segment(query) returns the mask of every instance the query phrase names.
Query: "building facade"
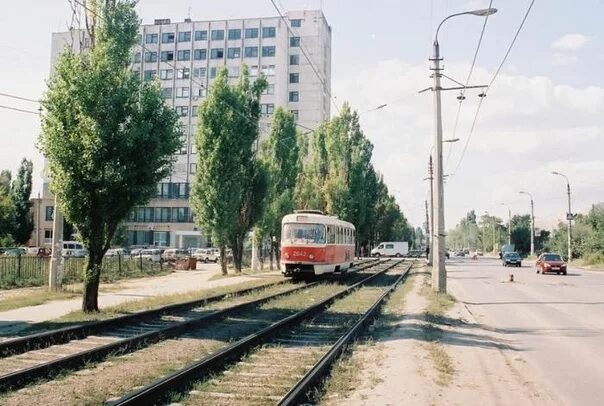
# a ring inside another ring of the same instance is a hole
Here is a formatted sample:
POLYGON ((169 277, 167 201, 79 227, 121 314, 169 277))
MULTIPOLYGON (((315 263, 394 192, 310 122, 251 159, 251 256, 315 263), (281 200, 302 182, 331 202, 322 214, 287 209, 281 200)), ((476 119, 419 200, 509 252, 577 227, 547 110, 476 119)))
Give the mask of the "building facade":
MULTIPOLYGON (((197 169, 197 156, 203 152, 195 149, 195 134, 197 126, 197 111, 220 68, 226 67, 231 83, 236 83, 243 64, 247 65, 252 79, 264 73, 269 85, 261 98, 261 135, 268 132, 271 116, 275 108, 280 106, 292 112, 300 128, 313 129, 330 117, 331 65, 331 29, 321 11, 315 10, 286 12, 284 21, 279 16, 275 17, 228 20, 172 22, 165 19, 141 27, 139 43, 135 48, 132 61, 133 70, 139 74, 142 80, 160 80, 165 102, 174 107, 179 116, 183 131, 183 147, 177 154, 173 173, 157 185, 157 194, 146 206, 134 208, 126 222, 129 244, 184 247, 206 246, 210 243, 196 227, 189 203, 190 184, 197 169)), ((51 58, 53 63, 63 48, 70 45, 76 51, 87 46, 86 39, 73 32, 53 33, 51 58)))

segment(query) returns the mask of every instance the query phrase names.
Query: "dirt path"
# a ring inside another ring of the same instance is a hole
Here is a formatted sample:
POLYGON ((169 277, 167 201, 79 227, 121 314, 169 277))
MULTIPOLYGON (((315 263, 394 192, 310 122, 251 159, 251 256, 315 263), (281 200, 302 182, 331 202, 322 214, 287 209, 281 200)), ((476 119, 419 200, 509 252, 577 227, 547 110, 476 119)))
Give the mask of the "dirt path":
POLYGON ((340 405, 452 405, 484 404, 493 405, 556 405, 562 403, 545 385, 532 380, 533 372, 531 368, 515 350, 517 343, 506 341, 502 334, 487 326, 479 325, 463 305, 456 303, 446 316, 428 323, 423 314, 429 302, 420 289, 429 275, 419 268, 409 281, 415 285, 405 298, 404 312, 395 323, 395 328, 387 333, 375 338, 378 344, 367 348, 362 357, 365 361, 360 380, 362 384, 345 399, 325 403, 340 405))

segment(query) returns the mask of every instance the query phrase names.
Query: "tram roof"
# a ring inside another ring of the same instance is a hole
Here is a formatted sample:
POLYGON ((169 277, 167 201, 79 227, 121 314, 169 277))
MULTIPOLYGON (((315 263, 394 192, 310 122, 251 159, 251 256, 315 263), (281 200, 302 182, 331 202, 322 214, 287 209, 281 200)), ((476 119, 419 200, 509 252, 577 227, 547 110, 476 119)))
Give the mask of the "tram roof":
POLYGON ((313 223, 333 225, 344 226, 355 229, 355 226, 351 223, 341 220, 334 216, 329 216, 321 214, 311 213, 292 213, 294 214, 289 214, 283 217, 282 224, 289 223, 313 223))

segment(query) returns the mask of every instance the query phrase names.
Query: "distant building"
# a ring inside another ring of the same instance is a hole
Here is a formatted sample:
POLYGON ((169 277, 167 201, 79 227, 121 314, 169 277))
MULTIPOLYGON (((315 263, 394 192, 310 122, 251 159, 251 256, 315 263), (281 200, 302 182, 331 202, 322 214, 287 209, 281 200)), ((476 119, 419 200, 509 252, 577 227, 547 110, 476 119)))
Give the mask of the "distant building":
MULTIPOLYGON (((204 151, 196 151, 194 137, 197 124, 197 108, 204 99, 220 67, 227 66, 231 82, 236 83, 242 64, 248 65, 252 78, 264 72, 268 81, 268 86, 261 99, 261 132, 266 135, 272 113, 277 106, 282 106, 293 113, 300 127, 313 129, 330 117, 331 61, 331 28, 321 11, 290 11, 285 14, 286 23, 279 17, 226 20, 172 22, 168 19, 158 20, 151 24, 141 26, 140 43, 133 52, 133 69, 145 80, 160 79, 166 103, 175 107, 184 130, 183 147, 178 153, 173 173, 157 185, 157 195, 146 206, 133 209, 126 223, 129 244, 185 247, 204 246, 210 243, 195 226, 189 202, 190 184, 197 167, 197 155, 204 151)), ((75 50, 84 49, 88 45, 80 30, 53 34, 51 57, 53 65, 61 50, 68 46, 75 50)))

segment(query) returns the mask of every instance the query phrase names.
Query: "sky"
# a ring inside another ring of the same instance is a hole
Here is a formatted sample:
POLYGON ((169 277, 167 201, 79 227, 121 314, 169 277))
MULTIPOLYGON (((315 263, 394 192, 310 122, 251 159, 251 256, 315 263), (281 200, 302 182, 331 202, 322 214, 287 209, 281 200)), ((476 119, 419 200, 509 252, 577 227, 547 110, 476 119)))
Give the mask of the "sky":
MULTIPOLYGON (((443 92, 443 139, 460 138, 458 142, 444 146, 445 174, 450 174, 445 185, 445 215, 447 228, 454 226, 469 210, 507 218, 508 207, 514 215, 529 213, 529 198, 518 191, 527 190, 534 196, 536 225, 547 229, 566 217, 566 185, 564 179, 550 173, 557 170, 570 178, 574 212, 587 212, 593 203, 604 201, 604 76, 599 71, 604 62, 604 0, 537 0, 508 58, 484 100, 473 130, 469 132, 477 109, 479 91, 469 89, 460 108, 456 91, 443 92), (461 111, 455 127, 457 110, 461 111)), ((412 225, 421 226, 425 218, 424 201, 428 198, 427 163, 432 145, 434 126, 432 94, 417 92, 431 85, 429 63, 435 26, 451 13, 489 7, 489 0, 305 0, 279 0, 281 10, 322 8, 332 29, 332 92, 338 105, 347 102, 361 113, 361 126, 374 147, 374 163, 412 225), (386 103, 386 108, 370 111, 377 106, 386 103)), ((0 1, 0 51, 1 59, 0 92, 36 99, 43 94, 50 67, 51 32, 66 31, 71 14, 67 0, 35 0, 27 2, 0 1)), ((170 0, 141 0, 136 8, 144 24, 159 18, 206 20, 277 15, 269 0, 170 0)), ((529 4, 530 0, 492 0, 498 12, 489 18, 470 84, 483 85, 491 81, 529 4)), ((34 145, 40 132, 38 115, 0 109, 0 169, 16 170, 23 156, 34 160, 35 194, 40 191, 43 159, 34 145)), ((446 22, 439 35, 445 75, 465 84, 484 21, 483 17, 459 16, 446 22)), ((36 111, 38 105, 0 96, 0 105, 36 111)))

